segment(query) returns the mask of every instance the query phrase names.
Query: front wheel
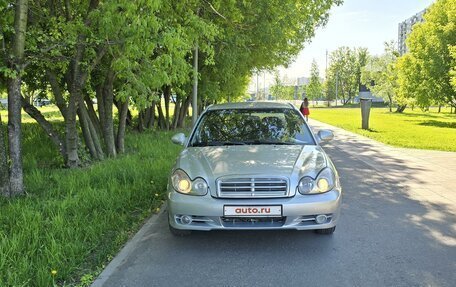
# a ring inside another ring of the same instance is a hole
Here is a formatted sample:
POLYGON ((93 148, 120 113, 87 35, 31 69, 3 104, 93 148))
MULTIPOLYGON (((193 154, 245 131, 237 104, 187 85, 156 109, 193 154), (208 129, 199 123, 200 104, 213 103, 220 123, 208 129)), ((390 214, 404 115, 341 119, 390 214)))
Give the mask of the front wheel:
POLYGON ((324 229, 317 229, 314 231, 318 234, 322 234, 329 235, 333 234, 336 228, 336 226, 333 226, 335 227, 324 229))

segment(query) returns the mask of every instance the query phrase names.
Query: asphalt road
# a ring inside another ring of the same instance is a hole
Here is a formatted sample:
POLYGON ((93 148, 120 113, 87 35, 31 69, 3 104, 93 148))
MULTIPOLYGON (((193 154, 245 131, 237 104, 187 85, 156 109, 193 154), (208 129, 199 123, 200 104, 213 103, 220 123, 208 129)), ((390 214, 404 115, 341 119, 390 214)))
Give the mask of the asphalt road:
MULTIPOLYGON (((337 138, 326 150, 333 160, 340 174, 344 194, 341 219, 333 236, 317 235, 310 231, 289 231, 199 232, 184 238, 173 237, 168 230, 165 212, 145 226, 136 243, 130 246, 126 256, 111 268, 94 286, 295 286, 456 286, 456 204, 449 200, 438 200, 423 193, 413 193, 413 188, 421 183, 417 180, 411 186, 403 183, 408 180, 413 180, 414 169, 405 162, 392 159, 394 166, 385 166, 383 171, 374 170, 372 165, 342 148, 337 138), (407 176, 397 176, 403 171, 407 176)), ((375 153, 379 159, 385 159, 386 155, 375 153)), ((424 181, 421 185, 423 192, 427 189, 424 181)), ((392 164, 391 161, 384 161, 384 165, 392 164)), ((456 179, 456 174, 449 177, 456 179)))

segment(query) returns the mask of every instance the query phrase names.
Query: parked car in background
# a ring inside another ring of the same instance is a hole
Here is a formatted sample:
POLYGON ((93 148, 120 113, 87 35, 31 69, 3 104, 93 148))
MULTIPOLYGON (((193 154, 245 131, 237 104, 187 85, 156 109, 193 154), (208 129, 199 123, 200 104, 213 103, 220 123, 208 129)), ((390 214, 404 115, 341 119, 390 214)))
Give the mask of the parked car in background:
POLYGON ((47 99, 34 98, 36 99, 33 100, 33 105, 39 107, 46 106, 51 104, 51 101, 47 99))
POLYGON ((332 234, 336 227, 340 211, 342 190, 339 181, 339 176, 332 162, 318 143, 332 139, 333 135, 331 131, 323 130, 314 135, 299 111, 292 104, 269 102, 245 102, 209 106, 200 117, 189 137, 181 133, 174 136, 172 141, 185 147, 178 157, 170 175, 168 185, 168 212, 169 228, 174 235, 187 235, 193 230, 238 230, 281 229, 314 230, 322 234, 332 234))

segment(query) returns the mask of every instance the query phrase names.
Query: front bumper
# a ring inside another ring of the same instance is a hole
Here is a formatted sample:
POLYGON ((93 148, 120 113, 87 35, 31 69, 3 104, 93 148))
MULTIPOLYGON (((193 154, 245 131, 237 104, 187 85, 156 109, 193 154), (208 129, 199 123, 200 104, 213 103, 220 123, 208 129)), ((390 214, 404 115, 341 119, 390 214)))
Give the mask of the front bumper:
POLYGON ((334 189, 326 193, 314 195, 302 195, 298 193, 294 197, 284 198, 258 199, 222 199, 212 197, 209 193, 205 196, 196 196, 186 195, 178 193, 173 190, 168 190, 168 213, 170 225, 174 228, 184 230, 198 230, 202 231, 217 230, 247 230, 288 229, 303 230, 324 229, 336 226, 339 217, 341 204, 341 189, 334 189), (245 217, 240 218, 224 217, 224 205, 247 206, 271 206, 282 205, 282 216, 265 218, 245 217), (328 219, 323 223, 318 224, 315 220, 316 215, 326 215, 328 219), (191 223, 185 224, 180 220, 183 215, 191 216, 191 223))

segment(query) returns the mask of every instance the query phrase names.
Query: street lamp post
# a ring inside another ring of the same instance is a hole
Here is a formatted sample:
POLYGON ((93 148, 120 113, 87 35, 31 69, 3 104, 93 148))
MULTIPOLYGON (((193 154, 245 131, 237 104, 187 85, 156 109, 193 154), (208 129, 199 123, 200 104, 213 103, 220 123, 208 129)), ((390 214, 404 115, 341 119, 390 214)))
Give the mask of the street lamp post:
POLYGON ((192 121, 193 125, 195 125, 198 117, 197 100, 198 80, 198 46, 197 42, 195 48, 194 52, 194 56, 193 75, 193 85, 192 106, 192 121))
POLYGON ((337 107, 338 93, 338 71, 336 71, 336 91, 335 100, 336 100, 335 104, 337 107))

